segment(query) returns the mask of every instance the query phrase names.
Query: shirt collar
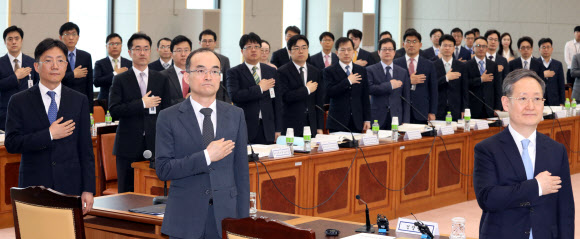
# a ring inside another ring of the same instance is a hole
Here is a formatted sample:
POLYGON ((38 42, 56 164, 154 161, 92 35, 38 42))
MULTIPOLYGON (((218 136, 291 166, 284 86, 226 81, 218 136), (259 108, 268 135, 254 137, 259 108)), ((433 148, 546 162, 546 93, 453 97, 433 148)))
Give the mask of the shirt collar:
POLYGON ((529 65, 531 63, 532 55, 530 58, 526 59, 525 60, 522 56, 521 59, 522 63, 525 61, 527 61, 529 65))
POLYGON ((168 62, 164 62, 160 57, 159 60, 160 61, 162 65, 166 63, 167 64, 172 64, 172 60, 171 58, 168 62))
POLYGON ((69 51, 68 52, 67 58, 68 58, 68 54, 69 56, 71 52, 73 53, 76 58, 77 54, 77 48, 75 47, 76 48, 72 51, 69 51))
POLYGON ((321 53, 323 57, 324 60, 324 56, 329 56, 330 59, 332 56, 332 50, 329 54, 325 54, 324 51, 321 51, 321 53))
POLYGON ((440 49, 438 48, 434 46, 432 47, 434 51, 436 51, 440 49))
POLYGON ((149 74, 148 73, 148 67, 143 71, 138 70, 138 69, 133 66, 134 67, 132 67, 137 77, 137 79, 139 79, 138 76, 139 76, 141 72, 145 73, 145 74, 147 78, 149 74))
POLYGON ((452 65, 453 59, 454 58, 450 58, 450 60, 449 61, 445 61, 442 57, 441 59, 444 65, 447 63, 450 63, 448 64, 452 65))
POLYGON ((255 65, 253 65, 246 62, 244 62, 246 65, 250 70, 250 72, 252 72, 252 68, 255 66, 257 67, 256 71, 260 71, 260 63, 258 63, 255 65))
POLYGON ((484 61, 484 66, 486 63, 486 58, 482 59, 480 59, 476 56, 474 56, 475 59, 478 64, 478 66, 480 61, 484 61))
MULTIPOLYGON (((411 57, 407 54, 405 54, 406 62, 408 62, 411 57)), ((419 53, 417 56, 413 57, 415 63, 419 62, 418 61, 419 53)))
MULTIPOLYGON (((197 102, 190 96, 189 98, 192 105, 193 109, 196 114, 201 114, 200 110, 207 107, 204 107, 200 104, 197 102)), ((211 105, 208 108, 212 109, 212 114, 216 113, 216 101, 215 98, 211 105)))
POLYGON ((545 62, 545 58, 542 56, 540 56, 542 61, 542 63, 547 64, 550 64, 552 60, 551 56, 549 60, 548 63, 545 62))
MULTIPOLYGON (((526 138, 519 133, 510 125, 508 125, 508 129, 514 140, 517 145, 521 146, 521 141, 525 139, 526 139, 526 138)), ((529 139, 530 140, 530 144, 527 146, 529 147, 533 145, 535 146, 536 144, 536 130, 534 130, 534 131, 527 139, 529 139)))
POLYGON ((392 67, 391 68, 392 71, 393 69, 393 62, 390 62, 392 63, 388 65, 386 64, 382 61, 380 61, 381 64, 383 69, 384 69, 388 66, 392 67))
POLYGON ((176 67, 178 66, 174 64, 173 66, 177 74, 178 72, 178 74, 182 72, 180 71, 182 71, 184 70, 178 67, 176 67))
POLYGON ((8 56, 11 63, 15 62, 14 61, 14 59, 18 59, 18 61, 21 67, 22 67, 22 50, 16 58, 14 57, 9 53, 7 53, 8 56))
MULTIPOLYGON (((50 89, 45 86, 40 82, 38 83, 39 87, 41 95, 41 96, 46 95, 48 91, 52 91, 50 89)), ((61 96, 62 88, 62 84, 59 84, 53 91, 57 94, 55 95, 61 96)))
MULTIPOLYGON (((294 61, 291 62, 294 64, 298 71, 300 71, 301 66, 297 65, 294 61)), ((304 67, 304 72, 307 72, 307 64, 305 63, 303 67, 304 67)))
POLYGON ((494 61, 496 59, 498 59, 496 57, 497 53, 493 52, 495 53, 491 54, 488 52, 486 52, 486 58, 489 58, 489 56, 493 56, 494 61))
MULTIPOLYGON (((339 61, 339 64, 344 71, 346 71, 345 66, 346 68, 347 64, 345 64, 341 61, 339 61)), ((349 68, 349 71, 352 72, 353 68, 352 61, 348 64, 349 68)))

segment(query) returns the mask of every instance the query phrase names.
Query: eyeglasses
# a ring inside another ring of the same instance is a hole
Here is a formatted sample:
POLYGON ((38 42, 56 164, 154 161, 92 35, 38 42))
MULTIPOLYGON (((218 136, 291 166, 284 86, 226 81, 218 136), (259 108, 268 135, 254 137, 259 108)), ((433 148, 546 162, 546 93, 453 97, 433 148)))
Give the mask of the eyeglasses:
POLYGON ((521 49, 519 50, 530 50, 533 48, 530 46, 523 46, 519 48, 521 49))
POLYGON ((71 37, 76 37, 79 35, 76 33, 64 33, 63 36, 66 37, 73 36, 71 37))
POLYGON ((261 46, 246 46, 242 49, 247 50, 256 50, 261 49, 261 46))
POLYGON ((159 46, 159 49, 170 49, 170 45, 161 45, 163 46, 159 46))
POLYGON ((442 44, 441 47, 444 48, 451 48, 456 47, 452 44, 442 44))
POLYGON ((487 40, 491 42, 496 42, 500 39, 496 38, 488 38, 487 40))
POLYGON ((150 49, 148 48, 142 48, 144 49, 138 48, 135 48, 131 49, 132 51, 139 52, 143 52, 145 53, 150 51, 150 49))
POLYGON ((355 50, 352 48, 341 48, 337 51, 340 52, 351 52, 355 50))
POLYGON ((475 46, 476 48, 487 49, 488 46, 486 45, 476 44, 475 46))
POLYGON ((263 53, 269 53, 270 51, 270 50, 266 48, 262 48, 261 51, 263 53))
POLYGON ((526 104, 530 101, 532 101, 532 103, 537 105, 542 104, 545 100, 544 98, 538 97, 530 97, 532 98, 524 97, 509 97, 507 98, 516 100, 516 102, 522 105, 526 104))
POLYGON ((48 59, 44 61, 39 61, 40 64, 47 64, 52 66, 53 65, 56 63, 58 66, 62 66, 68 63, 66 62, 68 61, 61 59, 54 60, 52 59, 48 59))
POLYGON ((405 43, 408 44, 415 44, 419 42, 418 40, 412 40, 414 41, 408 40, 406 40, 405 43))
POLYGON ((205 39, 205 40, 200 41, 205 44, 210 44, 215 42, 215 41, 210 39, 210 40, 205 39))
POLYGON ((331 39, 323 39, 322 42, 326 43, 335 41, 331 39))
POLYGON ((187 73, 191 73, 195 76, 205 76, 209 71, 210 76, 215 77, 219 77, 221 73, 221 71, 216 69, 209 70, 205 69, 198 69, 194 70, 187 71, 189 72, 187 73))
POLYGON ((187 53, 186 54, 190 52, 192 50, 188 49, 176 49, 172 52, 176 53, 180 53, 179 54, 183 53, 187 53))
POLYGON ((301 50, 304 51, 308 50, 308 46, 302 46, 300 47, 292 47, 291 50, 293 51, 297 51, 301 50))
POLYGON ((114 47, 122 45, 122 43, 108 43, 107 46, 116 46, 114 47))
POLYGON ((381 48, 380 51, 390 52, 394 52, 396 50, 393 48, 381 48))
POLYGON ((539 49, 544 50, 550 49, 553 47, 547 46, 543 46, 539 49))

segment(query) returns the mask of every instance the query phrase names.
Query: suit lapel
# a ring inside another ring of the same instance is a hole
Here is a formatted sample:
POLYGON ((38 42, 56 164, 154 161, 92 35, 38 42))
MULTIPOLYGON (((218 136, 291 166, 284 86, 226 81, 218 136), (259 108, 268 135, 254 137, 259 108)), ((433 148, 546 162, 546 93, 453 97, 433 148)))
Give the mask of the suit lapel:
MULTIPOLYGON (((128 78, 126 78, 128 86, 128 90, 132 90, 135 92, 132 94, 141 95, 140 88, 138 81, 137 77, 136 79, 135 71, 131 68, 129 68, 128 73, 129 71, 128 78)), ((149 72, 151 75, 151 70, 149 72)), ((148 83, 148 87, 149 89, 149 85, 148 83)), ((150 78, 150 75, 149 76, 150 78)))
POLYGON ((48 126, 50 125, 47 113, 45 108, 44 105, 38 84, 37 84, 32 88, 28 90, 28 94, 30 94, 31 104, 35 113, 36 111, 38 115, 38 119, 40 119, 42 123, 43 122, 48 126))
MULTIPOLYGON (((249 81, 255 84, 256 84, 254 79, 252 73, 245 63, 244 61, 240 66, 242 67, 242 75, 249 81)), ((263 69, 259 69, 260 71, 263 69)))
POLYGON ((293 79, 296 79, 298 85, 302 86, 306 86, 305 85, 303 81, 300 76, 299 72, 298 71, 294 66, 294 64, 290 67, 289 68, 290 73, 293 79))
POLYGON ((201 139, 202 134, 198 123, 196 115, 191 104, 191 100, 184 100, 179 107, 179 111, 182 113, 178 116, 182 124, 184 129, 189 133, 193 140, 194 139, 201 139))
POLYGON ((216 131, 216 135, 215 139, 227 138, 225 137, 227 133, 231 131, 227 126, 229 122, 235 122, 230 118, 229 109, 225 107, 226 105, 220 101, 216 101, 216 113, 217 123, 215 124, 217 128, 216 131))
POLYGON ((547 146, 547 142, 545 142, 547 137, 542 134, 538 132, 536 132, 536 157, 534 169, 534 176, 549 168, 548 166, 549 164, 549 159, 553 157, 550 156, 550 150, 547 146))
POLYGON ((109 64, 105 64, 106 70, 105 68, 105 72, 112 72, 114 69, 112 65, 111 58, 107 57, 104 59, 107 59, 107 63, 109 64))
POLYGON ((171 82, 172 86, 172 88, 176 91, 178 95, 183 95, 182 91, 181 90, 181 86, 179 80, 179 79, 177 76, 177 72, 176 72, 174 67, 170 67, 168 70, 169 80, 171 82))
POLYGON ((527 177, 523 163, 522 158, 519 152, 516 144, 508 128, 505 128, 501 133, 500 141, 502 141, 501 146, 503 150, 506 155, 506 157, 514 169, 518 177, 524 180, 528 178, 527 177))
MULTIPOLYGON (((57 119, 61 117, 63 117, 67 110, 72 108, 72 101, 70 98, 70 93, 68 88, 63 85, 61 87, 61 94, 60 103, 58 108, 57 119)), ((64 119, 65 122, 68 119, 64 119)))

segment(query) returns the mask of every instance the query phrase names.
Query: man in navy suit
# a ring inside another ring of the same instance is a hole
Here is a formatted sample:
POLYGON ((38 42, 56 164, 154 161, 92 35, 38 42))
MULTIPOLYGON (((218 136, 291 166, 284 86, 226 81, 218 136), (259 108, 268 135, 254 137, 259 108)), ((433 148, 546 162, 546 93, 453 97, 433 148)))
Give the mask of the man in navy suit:
MULTIPOLYGON (((325 83, 326 93, 330 99, 329 116, 339 121, 342 125, 347 126, 350 131, 360 133, 370 129, 371 114, 367 73, 366 69, 359 65, 353 63, 354 44, 352 40, 348 38, 342 37, 335 42, 335 48, 338 53, 339 60, 338 64, 334 64, 323 70, 323 82, 325 83)), ((331 132, 346 131, 342 126, 333 120, 327 120, 327 127, 331 132)))
POLYGON ((192 48, 192 43, 190 39, 182 35, 177 35, 171 42, 170 48, 173 53, 172 57, 174 65, 165 70, 161 72, 169 82, 170 88, 170 93, 169 97, 172 105, 176 104, 181 102, 188 97, 190 92, 189 90, 190 88, 187 82, 187 79, 183 78, 185 71, 186 60, 192 48))
POLYGON ((184 78, 188 79, 192 94, 188 99, 161 112, 157 124, 157 148, 156 173, 161 180, 171 180, 171 187, 161 231, 172 238, 222 238, 222 219, 227 218, 244 218, 249 216, 250 193, 249 172, 247 157, 247 131, 243 110, 230 104, 215 99, 220 82, 220 58, 212 51, 205 47, 194 51, 188 56, 184 78))
POLYGON ((407 99, 419 112, 411 109, 411 123, 426 124, 428 120, 435 120, 436 116, 438 100, 438 95, 437 74, 432 62, 419 54, 419 50, 422 46, 421 39, 421 35, 415 31, 407 31, 404 35, 404 46, 406 50, 406 56, 394 60, 394 64, 395 64, 405 69, 409 73, 411 84, 411 100, 407 99), (424 116, 428 117, 426 120, 424 116))
POLYGON ((362 48, 361 46, 363 35, 361 31, 357 29, 350 29, 347 33, 348 38, 352 40, 354 45, 353 63, 361 66, 366 67, 367 65, 371 65, 376 63, 372 57, 371 58, 371 53, 363 49, 362 48))
POLYGON ((501 99, 504 109, 509 112, 510 124, 505 130, 477 144, 474 151, 474 163, 473 182, 477 200, 482 212, 479 230, 479 239, 541 238, 574 238, 575 207, 571 184, 568 157, 566 147, 536 130, 537 126, 542 119, 544 105, 543 98, 545 87, 544 82, 534 72, 527 70, 519 70, 509 73, 503 83, 503 95, 501 99))
POLYGON ((542 72, 540 72, 540 68, 541 62, 536 59, 532 56, 533 50, 533 38, 525 36, 518 39, 517 44, 518 50, 521 56, 509 62, 509 70, 512 71, 523 68, 529 70, 536 72, 538 76, 543 77, 542 72))
POLYGON ((6 125, 6 135, 5 146, 8 152, 21 154, 18 187, 41 186, 53 189, 62 193, 81 196, 83 213, 88 213, 92 208, 95 189, 95 171, 94 158, 90 130, 89 105, 86 96, 61 84, 67 68, 67 46, 59 40, 47 38, 38 44, 35 50, 35 71, 39 73, 40 82, 32 87, 13 95, 9 103, 6 125))
POLYGON ((467 80, 465 79, 463 74, 464 70, 464 63, 458 60, 453 58, 453 51, 456 38, 450 35, 443 35, 440 39, 441 52, 442 58, 441 58, 434 62, 435 68, 439 77, 438 82, 438 106, 437 108, 436 119, 441 120, 445 120, 447 112, 451 112, 453 120, 455 120, 463 118, 464 109, 467 108, 468 104, 467 80))
MULTIPOLYGON (((226 80, 225 72, 230 69, 230 62, 228 57, 223 55, 216 52, 216 53, 220 59, 221 64, 222 80, 220 84, 220 88, 217 93, 217 99, 223 101, 227 103, 231 103, 231 100, 227 92, 226 83, 224 80, 226 80)), ((214 52, 217 44, 217 35, 214 31, 210 29, 206 29, 199 34, 199 45, 203 48, 208 48, 214 52)))
POLYGON ((452 29, 451 34, 454 38, 456 43, 454 51, 454 59, 455 59, 461 62, 465 62, 471 59, 471 51, 461 45, 463 38, 463 32, 459 27, 458 29, 457 27, 452 29))
POLYGON ((80 34, 80 29, 74 22, 67 22, 60 27, 59 32, 60 40, 64 42, 67 47, 68 51, 67 55, 68 63, 66 74, 62 81, 62 84, 85 95, 89 102, 89 109, 92 114, 93 110, 93 102, 94 98, 93 81, 93 64, 91 55, 87 52, 76 48, 80 34))
MULTIPOLYGON (((271 63, 275 65, 278 68, 287 63, 290 62, 290 56, 286 47, 283 48, 276 51, 272 53, 271 63)), ((300 35, 301 32, 299 28, 295 26, 288 26, 285 30, 285 42, 289 42, 287 41, 292 37, 296 35, 300 35)))
POLYGON ((552 40, 549 38, 543 38, 539 40, 538 45, 540 50, 541 56, 540 60, 542 64, 540 66, 540 72, 542 73, 544 82, 545 82, 546 86, 544 97, 546 100, 544 105, 553 106, 557 106, 559 105, 564 106, 565 100, 565 84, 563 67, 561 62, 552 58, 553 47, 552 46, 552 40))
POLYGON ((22 29, 15 26, 6 28, 3 34, 3 38, 7 48, 8 53, 4 56, 0 57, 0 130, 5 130, 7 106, 11 96, 19 92, 29 88, 38 83, 38 75, 34 69, 34 59, 22 53, 21 51, 24 33, 22 29))
POLYGON ((469 51, 471 55, 470 57, 474 55, 474 51, 473 47, 475 38, 475 34, 470 30, 464 33, 465 42, 465 46, 464 47, 469 50, 469 51))
POLYGON ((122 49, 122 40, 121 36, 116 33, 112 33, 107 36, 106 40, 108 56, 100 60, 95 63, 94 76, 94 83, 95 87, 100 87, 100 91, 98 95, 98 100, 108 100, 110 87, 112 86, 113 77, 128 70, 128 68, 132 67, 132 62, 125 58, 120 56, 122 49))
POLYGON ((277 69, 280 89, 280 96, 283 102, 283 123, 282 134, 286 135, 286 128, 293 128, 295 136, 299 137, 303 136, 304 126, 310 126, 312 138, 318 134, 322 134, 324 125, 323 118, 324 113, 315 107, 323 107, 324 94, 322 84, 322 72, 312 65, 307 63, 309 43, 307 38, 302 35, 296 35, 289 39, 287 46, 290 51, 293 60, 277 69))
POLYGON ((504 78, 506 77, 510 70, 508 62, 506 58, 497 53, 497 49, 499 45, 500 37, 500 33, 496 30, 491 29, 487 31, 484 35, 488 43, 488 46, 486 56, 487 59, 496 63, 498 68, 499 77, 500 85, 504 78))
POLYGON ((327 67, 333 64, 339 62, 338 57, 332 50, 334 43, 335 38, 333 34, 329 32, 324 32, 319 36, 319 40, 322 47, 322 51, 316 54, 312 55, 310 62, 313 66, 317 67, 321 71, 327 67))
POLYGON ((157 71, 159 72, 169 68, 171 66, 173 66, 172 51, 171 53, 170 47, 171 43, 171 39, 165 37, 158 40, 157 45, 157 52, 159 56, 159 59, 150 63, 149 62, 148 68, 152 70, 157 71))
POLYGON ((465 78, 468 82, 469 104, 472 118, 479 119, 494 117, 494 110, 500 110, 502 106, 500 101, 501 95, 501 84, 496 62, 486 59, 487 45, 487 40, 483 37, 477 37, 474 43, 475 56, 465 64, 465 78), (472 92, 475 96, 471 95, 472 92), (485 104, 481 102, 482 100, 485 104))
POLYGON ((259 63, 260 51, 262 39, 256 34, 252 32, 244 35, 240 38, 239 45, 245 61, 227 71, 227 88, 233 103, 244 110, 245 117, 248 130, 249 142, 252 144, 272 144, 276 142, 277 137, 281 135, 282 127, 282 103, 279 90, 279 86, 275 86, 278 77, 275 69, 265 64, 259 63))
POLYGON ((430 33, 430 38, 433 45, 433 46, 423 51, 423 53, 421 56, 432 61, 436 61, 440 56, 440 48, 439 41, 440 37, 444 34, 442 30, 438 28, 434 28, 430 33))
POLYGON ((379 41, 379 54, 382 60, 378 63, 367 67, 367 74, 369 83, 369 87, 371 110, 371 120, 378 120, 381 129, 391 130, 392 117, 397 116, 400 124, 410 122, 410 106, 402 101, 400 95, 408 99, 410 95, 410 80, 406 71, 402 68, 393 64, 393 60, 396 47, 395 41, 390 38, 385 38, 379 41))

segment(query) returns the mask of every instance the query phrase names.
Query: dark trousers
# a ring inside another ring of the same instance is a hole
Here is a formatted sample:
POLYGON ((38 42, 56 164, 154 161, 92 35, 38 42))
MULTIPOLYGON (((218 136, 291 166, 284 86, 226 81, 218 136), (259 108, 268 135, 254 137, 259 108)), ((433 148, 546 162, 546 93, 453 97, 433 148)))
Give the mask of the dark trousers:
MULTIPOLYGON (((214 213, 214 207, 213 205, 209 205, 207 218, 206 219, 204 232, 201 238, 199 239, 220 239, 221 237, 221 232, 218 232, 217 229, 216 221, 214 213)), ((169 238, 172 239, 181 239, 179 238, 170 236, 169 238)))
POLYGON ((118 189, 118 193, 130 192, 134 192, 134 169, 130 166, 134 162, 142 161, 146 160, 142 157, 137 158, 117 156, 116 158, 117 174, 118 189))
MULTIPOLYGON (((390 111, 388 111, 387 114, 386 118, 384 122, 380 127, 381 130, 391 130, 392 124, 392 117, 390 111)), ((372 125, 375 122, 371 122, 371 127, 372 125)), ((402 120, 403 119, 399 119, 401 123, 402 120)))
MULTIPOLYGON (((362 124, 360 130, 356 127, 352 117, 352 114, 346 127, 351 131, 354 133, 361 133, 362 131, 362 124)), ((338 124, 338 129, 328 129, 330 133, 335 132, 347 132, 348 130, 343 127, 339 125, 338 124)), ((329 118, 327 121, 332 119, 329 118)))
POLYGON ((260 118, 259 123, 256 129, 257 129, 257 133, 254 139, 249 140, 249 143, 252 144, 272 144, 276 142, 269 142, 266 140, 263 122, 262 121, 260 118))
POLYGON ((565 82, 569 83, 574 84, 575 80, 575 79, 571 77, 570 69, 567 69, 566 79, 567 81, 565 82))

